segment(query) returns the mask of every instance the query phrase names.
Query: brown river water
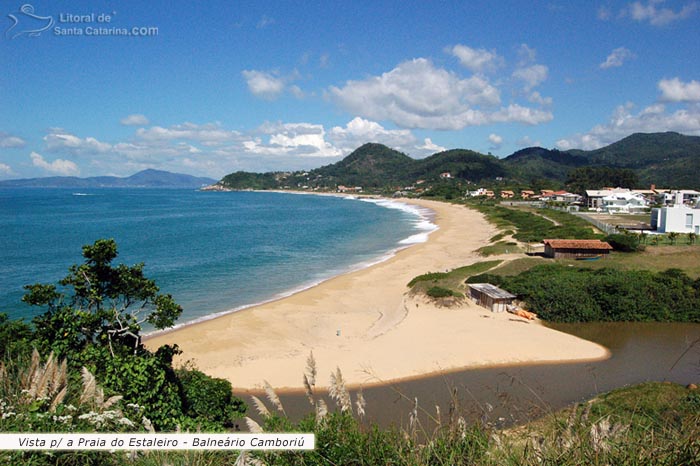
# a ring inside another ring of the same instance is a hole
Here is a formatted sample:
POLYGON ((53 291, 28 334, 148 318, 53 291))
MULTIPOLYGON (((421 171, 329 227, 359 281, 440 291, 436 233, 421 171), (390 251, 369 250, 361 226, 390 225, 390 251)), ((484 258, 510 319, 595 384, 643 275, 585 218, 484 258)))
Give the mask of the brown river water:
MULTIPOLYGON (((647 381, 668 381, 683 384, 700 382, 700 342, 692 343, 700 339, 700 324, 658 323, 589 323, 585 324, 549 324, 550 327, 596 342, 608 348, 612 354, 608 360, 585 363, 536 364, 470 369, 378 386, 364 388, 363 393, 366 403, 366 419, 382 426, 406 426, 417 397, 421 427, 426 433, 435 429, 436 404, 440 409, 442 423, 446 422, 451 408, 471 422, 479 419, 500 427, 521 423, 610 390, 647 381)), ((310 414, 312 409, 304 394, 288 393, 280 396, 288 415, 294 420, 310 414)), ((334 403, 326 397, 330 408, 335 408, 334 403)), ((350 390, 354 403, 356 391, 350 390)), ((250 404, 250 398, 239 393, 250 404)))

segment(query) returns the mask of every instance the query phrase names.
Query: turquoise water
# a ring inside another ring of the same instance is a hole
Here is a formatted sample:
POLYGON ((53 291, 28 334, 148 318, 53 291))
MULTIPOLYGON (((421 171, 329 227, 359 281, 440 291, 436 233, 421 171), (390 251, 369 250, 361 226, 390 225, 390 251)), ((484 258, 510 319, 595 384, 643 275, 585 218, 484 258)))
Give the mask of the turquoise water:
POLYGON ((23 285, 34 283, 54 283, 66 275, 69 265, 81 262, 81 246, 102 238, 115 238, 119 247, 117 262, 129 264, 144 262, 147 276, 156 280, 162 292, 170 293, 184 309, 180 324, 283 296, 312 285, 338 274, 376 262, 408 243, 422 241, 432 226, 424 213, 413 207, 385 201, 370 202, 336 197, 254 192, 201 192, 186 190, 98 189, 79 192, 63 189, 0 189, 0 312, 8 313, 12 318, 31 317, 41 311, 22 304, 23 285))

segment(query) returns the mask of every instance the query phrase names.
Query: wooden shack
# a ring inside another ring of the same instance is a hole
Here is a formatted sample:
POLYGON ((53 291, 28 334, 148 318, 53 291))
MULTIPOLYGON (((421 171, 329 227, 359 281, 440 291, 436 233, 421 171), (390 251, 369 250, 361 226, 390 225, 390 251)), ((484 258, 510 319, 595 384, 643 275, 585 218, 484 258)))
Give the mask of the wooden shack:
POLYGON ((545 248, 544 255, 553 258, 571 258, 578 259, 603 257, 608 254, 613 248, 606 242, 598 240, 580 240, 558 239, 545 239, 543 241, 545 248))
POLYGON ((478 304, 494 312, 503 312, 507 310, 507 306, 510 305, 516 296, 491 284, 485 283, 475 283, 473 284, 468 284, 470 297, 473 300, 478 304))

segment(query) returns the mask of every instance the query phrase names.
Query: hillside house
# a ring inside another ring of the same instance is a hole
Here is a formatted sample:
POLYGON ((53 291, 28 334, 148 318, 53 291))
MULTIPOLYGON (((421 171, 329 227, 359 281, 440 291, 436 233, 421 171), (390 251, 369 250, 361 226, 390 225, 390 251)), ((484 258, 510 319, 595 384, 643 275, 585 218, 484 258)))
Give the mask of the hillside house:
POLYGON ((445 179, 451 179, 452 177, 451 173, 449 172, 444 172, 440 174, 440 178, 445 179))
POLYGON ((545 239, 543 242, 545 247, 544 256, 552 258, 589 258, 607 255, 613 248, 606 242, 598 240, 580 240, 558 239, 545 239))
POLYGON ((504 199, 512 199, 515 195, 513 191, 509 190, 504 190, 500 192, 500 197, 504 199))
POLYGON ((535 192, 531 190, 522 190, 520 194, 521 194, 522 199, 529 199, 535 196, 535 192))
POLYGON ((516 296, 491 284, 485 283, 475 283, 473 284, 468 284, 469 292, 469 297, 479 305, 491 310, 493 312, 503 312, 507 310, 507 306, 511 304, 516 297, 516 296))

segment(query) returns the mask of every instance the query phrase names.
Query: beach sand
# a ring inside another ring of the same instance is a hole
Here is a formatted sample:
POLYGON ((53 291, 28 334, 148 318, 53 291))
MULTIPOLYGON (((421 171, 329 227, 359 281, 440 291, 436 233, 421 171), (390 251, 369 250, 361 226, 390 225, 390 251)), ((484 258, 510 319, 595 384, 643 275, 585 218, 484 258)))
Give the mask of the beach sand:
POLYGON ((596 360, 608 357, 608 351, 599 345, 547 328, 536 322, 527 322, 508 313, 492 313, 468 300, 458 307, 439 307, 430 299, 408 295, 407 282, 422 273, 444 271, 483 260, 475 251, 498 232, 480 213, 460 206, 426 200, 411 200, 406 202, 433 209, 439 229, 431 234, 428 241, 400 251, 390 259, 365 269, 336 277, 292 296, 150 337, 145 343, 152 350, 163 344, 177 343, 183 352, 178 361, 192 361, 197 368, 212 376, 228 379, 238 390, 258 390, 265 379, 277 389, 303 389, 302 379, 307 358, 312 350, 318 367, 317 387, 328 386, 330 373, 339 366, 347 384, 351 386, 375 384, 472 367, 522 363, 596 360))

